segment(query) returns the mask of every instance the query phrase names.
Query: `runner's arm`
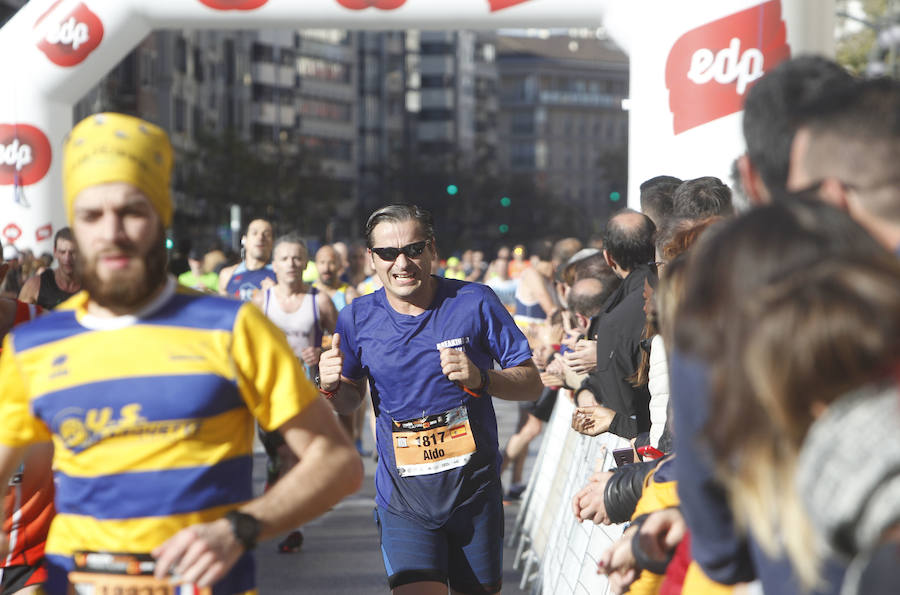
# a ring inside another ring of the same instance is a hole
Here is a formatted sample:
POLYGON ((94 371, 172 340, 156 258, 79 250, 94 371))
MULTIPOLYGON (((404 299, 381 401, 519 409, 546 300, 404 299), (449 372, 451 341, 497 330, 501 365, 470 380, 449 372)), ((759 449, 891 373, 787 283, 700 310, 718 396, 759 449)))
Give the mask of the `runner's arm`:
POLYGON ((259 291, 253 294, 250 301, 255 305, 261 310, 264 310, 264 305, 265 307, 264 300, 265 292, 259 291))
POLYGON ((0 485, 7 486, 10 480, 14 474, 24 455, 26 447, 14 447, 0 444, 0 481, 0 485))
POLYGON ((36 275, 28 279, 24 284, 20 291, 18 298, 21 301, 26 303, 35 304, 40 291, 40 276, 36 275))
POLYGON ((543 387, 539 372, 533 360, 529 359, 522 364, 501 370, 488 370, 487 373, 490 379, 489 392, 492 396, 505 400, 516 401, 536 401, 542 393, 543 387))
POLYGON ((323 331, 327 334, 334 332, 336 325, 338 312, 329 296, 324 292, 318 292, 316 295, 317 303, 320 314, 320 324, 323 331))
MULTIPOLYGON (((501 399, 513 401, 535 401, 540 395, 543 389, 540 374, 532 359, 528 359, 523 363, 500 370, 490 369, 486 371, 488 379, 488 394, 501 399)), ((465 353, 449 348, 441 348, 441 360, 442 372, 448 379, 472 391, 484 389, 480 370, 465 353)))
POLYGON ((524 284, 531 296, 538 302, 548 318, 550 318, 553 312, 559 308, 548 290, 541 274, 532 268, 524 270, 521 276, 520 282, 524 284))
MULTIPOLYGON (((358 490, 362 483, 363 469, 361 459, 324 400, 317 399, 305 407, 300 413, 280 426, 279 431, 300 462, 262 495, 238 509, 257 518, 261 528, 257 541, 269 539, 290 528, 304 524, 325 512, 346 496, 358 490)), ((203 587, 212 585, 228 572, 245 550, 233 533, 230 521, 223 518, 212 522, 195 525, 182 530, 152 553, 157 559, 156 577, 163 578, 171 566, 185 581, 194 582, 203 587)))
MULTIPOLYGON (((7 486, 23 457, 25 451, 25 447, 13 447, 5 445, 0 445, 0 481, 0 485, 7 486)), ((5 558, 9 551, 8 535, 4 532, 0 530, 0 558, 5 558)))
POLYGON ((333 335, 331 348, 323 353, 319 361, 320 392, 328 399, 335 411, 346 415, 356 410, 363 401, 367 384, 365 378, 354 381, 342 375, 344 356, 341 346, 341 336, 337 332, 333 335))
POLYGON ((281 426, 279 431, 292 451, 301 461, 262 496, 241 507, 242 511, 251 514, 262 522, 261 540, 271 538, 288 528, 302 525, 326 512, 344 497, 357 491, 361 486, 363 471, 361 459, 331 409, 323 399, 318 399, 305 408, 302 412, 281 426))
POLYGON ((331 404, 337 412, 343 415, 347 415, 353 412, 360 406, 363 401, 367 384, 365 379, 353 381, 341 375, 341 381, 334 396, 328 399, 331 404))
POLYGON ((222 295, 227 296, 226 288, 229 281, 236 266, 235 264, 231 266, 225 267, 220 271, 218 283, 218 292, 222 295))

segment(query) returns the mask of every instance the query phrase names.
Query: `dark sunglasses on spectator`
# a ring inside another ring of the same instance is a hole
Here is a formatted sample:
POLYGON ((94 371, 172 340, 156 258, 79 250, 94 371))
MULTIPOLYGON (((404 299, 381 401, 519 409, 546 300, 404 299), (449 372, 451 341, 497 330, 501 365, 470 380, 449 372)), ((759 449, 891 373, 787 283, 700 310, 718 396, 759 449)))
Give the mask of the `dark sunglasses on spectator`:
POLYGON ((429 240, 425 240, 405 245, 401 248, 387 247, 370 249, 382 260, 388 262, 396 260, 402 252, 409 259, 420 257, 423 252, 430 242, 429 240))

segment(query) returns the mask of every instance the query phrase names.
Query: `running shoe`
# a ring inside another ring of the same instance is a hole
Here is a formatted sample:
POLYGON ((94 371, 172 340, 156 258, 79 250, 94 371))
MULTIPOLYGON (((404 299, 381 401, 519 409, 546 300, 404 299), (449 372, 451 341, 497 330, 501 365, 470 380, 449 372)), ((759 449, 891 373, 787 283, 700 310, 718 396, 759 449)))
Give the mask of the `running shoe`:
POLYGON ((516 501, 520 500, 522 494, 525 490, 527 486, 522 483, 517 484, 512 484, 508 490, 504 499, 504 500, 509 502, 516 501))
POLYGON ((301 549, 304 539, 301 531, 297 530, 290 533, 278 544, 278 553, 296 553, 301 549))

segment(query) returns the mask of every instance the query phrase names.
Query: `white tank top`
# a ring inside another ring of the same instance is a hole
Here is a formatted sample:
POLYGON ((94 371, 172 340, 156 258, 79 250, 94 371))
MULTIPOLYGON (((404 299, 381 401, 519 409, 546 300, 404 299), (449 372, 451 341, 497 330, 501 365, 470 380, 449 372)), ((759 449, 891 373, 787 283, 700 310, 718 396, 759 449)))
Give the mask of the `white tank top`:
POLYGON ((316 345, 317 341, 321 343, 321 337, 318 325, 318 314, 315 302, 316 291, 314 287, 304 297, 297 311, 288 313, 282 309, 274 293, 274 288, 270 288, 265 291, 263 309, 266 316, 285 333, 289 344, 297 357, 302 361, 301 353, 304 348, 316 345))

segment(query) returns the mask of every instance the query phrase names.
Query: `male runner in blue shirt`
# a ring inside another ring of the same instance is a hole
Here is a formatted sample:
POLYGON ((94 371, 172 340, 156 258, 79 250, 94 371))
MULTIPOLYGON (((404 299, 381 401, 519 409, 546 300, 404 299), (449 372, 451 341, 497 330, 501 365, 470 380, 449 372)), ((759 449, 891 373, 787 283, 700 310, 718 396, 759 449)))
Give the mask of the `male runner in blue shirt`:
POLYGON ((359 404, 369 381, 377 418, 378 468, 376 472, 376 521, 380 527, 382 554, 393 593, 446 594, 448 582, 454 593, 496 593, 501 589, 503 517, 499 474, 500 462, 496 419, 490 395, 509 400, 536 400, 543 388, 526 339, 492 290, 482 285, 432 276, 432 267, 437 257, 431 215, 415 206, 391 205, 373 212, 366 225, 368 253, 384 289, 356 299, 340 313, 332 348, 320 360, 321 390, 341 412, 351 410, 359 404))
POLYGON ((248 226, 246 234, 242 237, 242 244, 244 248, 244 259, 238 264, 222 269, 219 276, 219 293, 226 296, 239 299, 243 301, 249 301, 259 292, 275 285, 277 280, 270 262, 273 249, 273 230, 272 225, 269 221, 262 219, 254 219, 248 226))

